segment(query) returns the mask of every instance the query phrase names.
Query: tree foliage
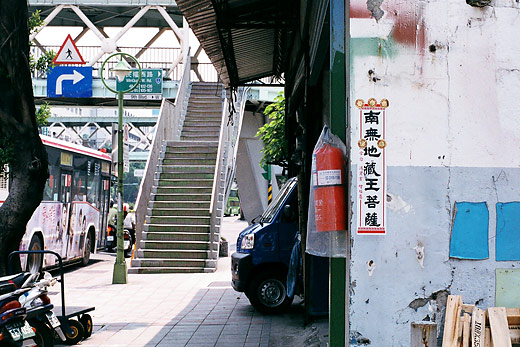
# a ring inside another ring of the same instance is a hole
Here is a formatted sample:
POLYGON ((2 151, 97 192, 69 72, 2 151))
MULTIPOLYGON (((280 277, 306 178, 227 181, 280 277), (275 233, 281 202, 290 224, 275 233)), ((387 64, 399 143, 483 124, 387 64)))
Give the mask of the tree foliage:
POLYGON ((288 164, 288 147, 285 130, 285 98, 283 92, 282 92, 275 98, 273 103, 265 108, 264 115, 268 116, 268 121, 260 128, 255 136, 260 138, 262 140, 264 147, 262 151, 262 158, 260 164, 262 167, 266 164, 272 164, 287 168, 288 164))

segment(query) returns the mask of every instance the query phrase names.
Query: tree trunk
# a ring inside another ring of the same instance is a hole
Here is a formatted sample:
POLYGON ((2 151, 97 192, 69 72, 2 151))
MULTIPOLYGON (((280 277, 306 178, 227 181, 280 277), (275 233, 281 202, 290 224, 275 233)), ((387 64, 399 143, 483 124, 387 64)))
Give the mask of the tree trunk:
POLYGON ((22 238, 25 232, 27 223, 42 200, 43 191, 48 175, 48 165, 47 154, 39 137, 35 114, 34 98, 32 88, 32 81, 29 66, 29 35, 27 22, 28 16, 27 2, 23 0, 0 0, 0 137, 5 138, 13 149, 15 154, 13 160, 9 164, 10 188, 8 197, 5 202, 0 208, 0 275, 5 275, 7 271, 7 258, 9 253, 18 249, 22 238))

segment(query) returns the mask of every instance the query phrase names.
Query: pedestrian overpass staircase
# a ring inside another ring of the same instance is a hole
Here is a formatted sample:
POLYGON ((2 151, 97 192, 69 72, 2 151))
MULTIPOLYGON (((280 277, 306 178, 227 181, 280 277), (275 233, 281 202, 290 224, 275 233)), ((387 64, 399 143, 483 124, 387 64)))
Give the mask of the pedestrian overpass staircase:
POLYGON ((216 271, 220 237, 220 222, 222 217, 226 195, 234 174, 234 165, 240 120, 245 100, 233 106, 240 111, 229 115, 229 102, 221 84, 214 83, 190 82, 182 99, 182 81, 179 90, 180 96, 173 105, 169 101, 164 101, 158 123, 158 130, 147 166, 137 201, 136 214, 137 242, 129 273, 166 273, 211 272, 216 271), (237 122, 228 122, 235 118, 237 122))

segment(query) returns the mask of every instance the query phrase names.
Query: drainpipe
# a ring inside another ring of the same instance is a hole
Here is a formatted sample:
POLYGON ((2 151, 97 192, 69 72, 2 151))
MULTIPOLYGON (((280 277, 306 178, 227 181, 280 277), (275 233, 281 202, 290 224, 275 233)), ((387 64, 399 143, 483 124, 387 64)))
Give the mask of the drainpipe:
MULTIPOLYGON (((347 94, 346 57, 348 53, 346 48, 346 9, 344 0, 330 0, 330 96, 330 107, 331 131, 339 137, 348 147, 347 138, 347 94)), ((329 330, 330 346, 335 347, 346 346, 347 342, 347 338, 346 329, 347 327, 346 316, 348 300, 346 300, 347 282, 347 258, 336 258, 330 257, 330 263, 329 280, 330 284, 329 307, 329 330)), ((350 184, 347 191, 350 196, 350 184)), ((349 175, 350 169, 345 172, 349 175)), ((345 239, 349 240, 350 236, 345 239)))

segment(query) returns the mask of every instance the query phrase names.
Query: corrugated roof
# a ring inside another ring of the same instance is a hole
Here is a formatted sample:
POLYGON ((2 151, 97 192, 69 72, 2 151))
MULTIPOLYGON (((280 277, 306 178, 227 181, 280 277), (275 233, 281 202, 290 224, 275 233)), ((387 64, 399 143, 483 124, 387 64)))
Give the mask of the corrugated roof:
POLYGON ((280 76, 283 71, 284 59, 284 53, 292 27, 295 22, 295 11, 291 11, 293 1, 289 0, 280 1, 276 0, 178 0, 177 4, 225 84, 229 86, 235 87, 246 82, 269 76, 280 76))

